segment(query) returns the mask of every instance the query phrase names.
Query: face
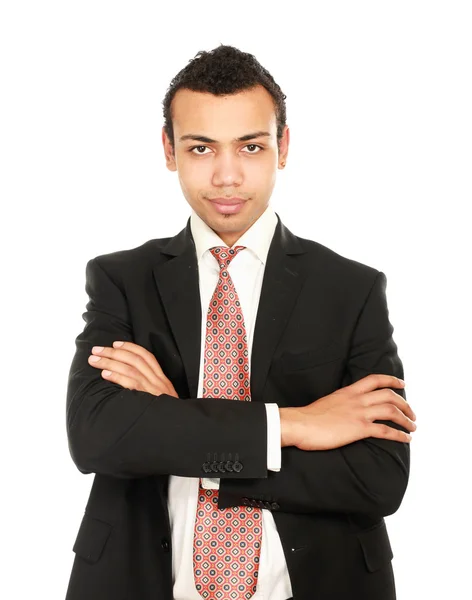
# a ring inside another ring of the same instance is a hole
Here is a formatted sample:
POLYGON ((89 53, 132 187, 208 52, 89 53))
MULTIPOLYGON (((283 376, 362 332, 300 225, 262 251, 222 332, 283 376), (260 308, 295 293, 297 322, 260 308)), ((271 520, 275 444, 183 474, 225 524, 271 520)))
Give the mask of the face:
POLYGON ((285 126, 279 152, 276 135, 277 131, 275 110, 272 98, 264 87, 258 86, 252 89, 225 96, 216 96, 212 94, 182 89, 178 90, 172 102, 172 117, 175 145, 174 152, 164 129, 162 135, 167 167, 172 171, 177 171, 182 191, 189 204, 208 226, 215 231, 230 248, 239 238, 261 215, 267 207, 275 184, 277 168, 283 168, 288 153, 289 131, 285 126))

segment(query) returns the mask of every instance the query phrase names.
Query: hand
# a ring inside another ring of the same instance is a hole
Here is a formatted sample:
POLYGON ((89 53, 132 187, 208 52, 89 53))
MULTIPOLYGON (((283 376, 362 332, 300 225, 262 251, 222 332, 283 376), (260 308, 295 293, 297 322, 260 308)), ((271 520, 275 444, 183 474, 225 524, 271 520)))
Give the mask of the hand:
POLYGON ((88 361, 91 366, 102 369, 102 377, 129 389, 148 392, 155 395, 165 394, 178 397, 171 381, 166 377, 154 355, 143 347, 129 341, 119 342, 114 341, 112 347, 93 347, 88 361), (95 357, 101 358, 93 363, 95 357), (112 374, 107 374, 110 370, 112 374))
POLYGON ((406 433, 384 424, 374 423, 375 420, 391 420, 411 432, 416 429, 416 417, 408 403, 401 396, 391 389, 376 389, 391 387, 401 388, 405 385, 401 380, 393 376, 380 374, 370 374, 364 378, 342 388, 303 407, 280 408, 282 446, 293 445, 303 450, 324 450, 336 448, 367 437, 381 438, 404 442, 409 442, 412 438, 406 433))

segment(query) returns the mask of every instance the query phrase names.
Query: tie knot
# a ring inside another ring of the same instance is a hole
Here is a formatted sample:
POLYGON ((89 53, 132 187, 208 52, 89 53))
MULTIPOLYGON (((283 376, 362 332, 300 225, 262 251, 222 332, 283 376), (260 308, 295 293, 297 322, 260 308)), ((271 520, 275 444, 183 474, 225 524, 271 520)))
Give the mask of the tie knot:
POLYGON ((217 261, 220 267, 220 270, 228 267, 228 266, 236 255, 246 247, 244 246, 238 246, 230 248, 223 246, 216 247, 210 248, 210 251, 217 261))

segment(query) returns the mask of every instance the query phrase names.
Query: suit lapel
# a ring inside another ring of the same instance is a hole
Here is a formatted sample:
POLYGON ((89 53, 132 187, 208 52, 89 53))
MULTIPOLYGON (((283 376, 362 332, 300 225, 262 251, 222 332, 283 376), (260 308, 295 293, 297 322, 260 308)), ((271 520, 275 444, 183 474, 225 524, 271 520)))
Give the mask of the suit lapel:
POLYGON ((197 258, 189 221, 186 228, 170 240, 160 252, 169 257, 167 261, 156 266, 153 270, 154 278, 173 334, 185 369, 190 397, 194 399, 197 395, 200 358, 201 328, 201 308, 197 258))
POLYGON ((301 256, 305 253, 297 237, 292 234, 282 223, 278 215, 279 220, 272 240, 267 259, 256 318, 251 356, 251 376, 250 383, 252 401, 262 401, 263 390, 273 355, 299 295, 306 276, 302 264, 301 256))
MULTIPOLYGON (((305 252, 298 238, 285 227, 277 214, 278 220, 267 258, 254 332, 251 363, 251 396, 253 401, 262 401, 262 393, 273 354, 300 292, 306 275, 302 267, 302 262, 298 256, 305 252)), ((169 259, 153 268, 153 275, 185 369, 190 397, 197 398, 201 339, 201 313, 198 267, 195 246, 191 232, 189 218, 186 228, 170 240, 161 251, 169 259)))

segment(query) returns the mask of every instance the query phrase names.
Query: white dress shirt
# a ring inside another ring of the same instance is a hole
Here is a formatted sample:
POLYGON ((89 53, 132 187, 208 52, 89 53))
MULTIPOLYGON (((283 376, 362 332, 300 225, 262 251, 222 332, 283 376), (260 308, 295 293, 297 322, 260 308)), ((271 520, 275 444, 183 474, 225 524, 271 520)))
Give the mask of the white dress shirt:
MULTIPOLYGON (((235 246, 246 246, 231 262, 228 269, 240 301, 247 333, 249 368, 250 369, 253 334, 268 252, 277 223, 277 216, 270 205, 264 213, 236 242, 235 246)), ((169 476, 168 507, 171 527, 172 547, 173 593, 174 600, 202 600, 195 587, 193 568, 193 542, 199 483, 199 477, 169 476)), ((285 600, 292 597, 292 588, 283 550, 274 519, 270 510, 262 509, 262 539, 257 588, 252 600, 285 600)), ((202 397, 203 383, 204 349, 206 333, 207 310, 218 280, 220 269, 218 263, 208 249, 215 246, 228 246, 193 210, 190 219, 191 232, 195 242, 198 264, 202 317, 201 354, 197 397, 202 397)), ((279 471, 281 467, 281 452, 280 421, 278 404, 265 404, 267 413, 267 464, 269 470, 279 471)), ((207 488, 219 489, 219 478, 202 478, 202 485, 207 488)))

